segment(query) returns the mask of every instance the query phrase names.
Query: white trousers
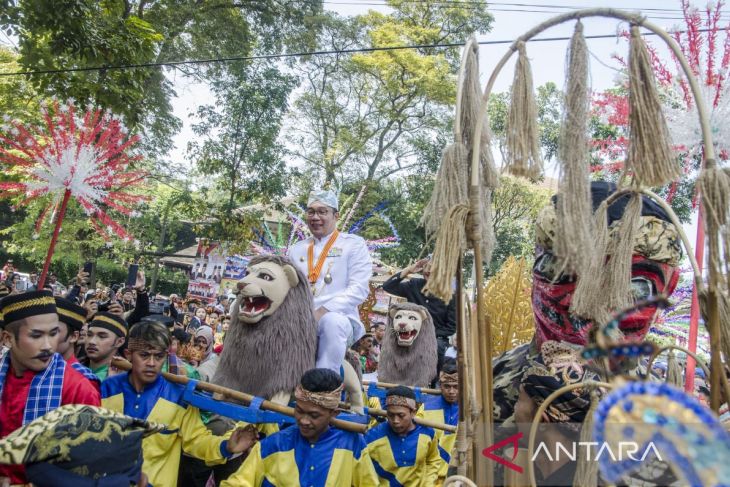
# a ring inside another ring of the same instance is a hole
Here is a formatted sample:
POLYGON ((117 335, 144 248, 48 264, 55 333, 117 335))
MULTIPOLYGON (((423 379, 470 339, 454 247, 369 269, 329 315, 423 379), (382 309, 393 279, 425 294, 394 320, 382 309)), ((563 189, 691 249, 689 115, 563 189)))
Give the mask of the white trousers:
POLYGON ((318 341, 316 365, 317 368, 329 368, 339 374, 341 365, 345 355, 347 346, 352 343, 360 336, 355 337, 355 329, 352 323, 348 317, 340 313, 334 312, 328 312, 318 321, 318 341))

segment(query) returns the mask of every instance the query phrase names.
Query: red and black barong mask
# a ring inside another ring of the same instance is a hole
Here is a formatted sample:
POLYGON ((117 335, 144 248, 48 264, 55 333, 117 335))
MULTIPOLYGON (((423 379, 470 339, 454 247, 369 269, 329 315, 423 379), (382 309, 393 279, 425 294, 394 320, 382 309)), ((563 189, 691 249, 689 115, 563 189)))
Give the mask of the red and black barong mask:
MULTIPOLYGON (((570 313, 570 306, 576 283, 575 275, 562 274, 559 260, 550 252, 557 227, 554 207, 552 203, 539 214, 536 229, 536 258, 533 268, 532 304, 536 323, 536 333, 538 345, 549 340, 565 341, 580 345, 586 345, 592 323, 570 313)), ((661 207, 648 198, 643 198, 641 224, 632 259, 632 289, 636 302, 660 294, 670 296, 676 287, 679 276, 678 266, 682 253, 677 230, 670 222, 668 216, 661 207)), ((641 341, 647 333, 657 309, 656 306, 649 306, 631 313, 618 325, 627 341, 641 341)), ((615 189, 615 185, 599 181, 593 182, 591 187, 594 211, 615 189)), ((608 212, 609 226, 621 219, 629 198, 627 194, 611 205, 608 212)))

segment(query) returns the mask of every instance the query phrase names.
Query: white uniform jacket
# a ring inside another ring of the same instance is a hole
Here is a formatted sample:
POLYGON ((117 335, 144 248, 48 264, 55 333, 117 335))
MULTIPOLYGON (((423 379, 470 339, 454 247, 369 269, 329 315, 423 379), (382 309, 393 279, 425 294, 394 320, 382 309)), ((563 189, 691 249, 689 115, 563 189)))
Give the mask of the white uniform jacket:
MULTIPOLYGON (((324 265, 315 286, 314 305, 315 309, 323 307, 332 312, 340 313, 350 319, 354 326, 354 340, 363 334, 364 328, 359 318, 358 307, 367 297, 369 293, 369 281, 372 274, 372 263, 365 240, 359 236, 345 233, 340 233, 327 255, 324 265), (325 281, 325 277, 329 274, 332 280, 328 285, 325 281)), ((310 238, 296 243, 289 251, 289 256, 297 267, 307 276, 308 272, 308 249, 310 242, 315 241, 313 267, 316 263, 331 234, 319 239, 310 238)))

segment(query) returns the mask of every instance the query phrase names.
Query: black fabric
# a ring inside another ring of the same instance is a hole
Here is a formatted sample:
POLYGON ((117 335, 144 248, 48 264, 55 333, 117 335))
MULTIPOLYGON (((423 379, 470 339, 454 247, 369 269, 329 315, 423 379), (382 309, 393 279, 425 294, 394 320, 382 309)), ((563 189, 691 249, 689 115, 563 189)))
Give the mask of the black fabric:
MULTIPOLYGON (((536 485, 540 486, 563 487, 572 487, 577 467, 577 461, 568 460, 568 461, 548 476, 544 476, 539 468, 535 468, 536 485)), ((565 446, 569 452, 572 447, 572 443, 566 442, 565 446)), ((578 442, 578 437, 573 440, 578 442)), ((555 449, 550 450, 555 452, 555 449)))
POLYGON ((2 313, 3 323, 8 324, 28 317, 46 314, 57 314, 55 300, 51 291, 45 290, 12 295, 7 295, 0 300, 0 313, 2 313))
MULTIPOLYGON (((246 457, 240 456, 229 460, 223 464, 212 466, 206 465, 205 461, 183 454, 182 453, 180 464, 177 487, 206 487, 208 480, 212 472, 214 477, 215 485, 218 486, 224 480, 237 471, 242 464, 246 457)), ((211 431, 214 436, 222 436, 237 425, 233 420, 217 415, 213 415, 205 427, 211 431)))
MULTIPOLYGON (((603 181, 595 181, 591 183, 591 191, 593 210, 595 212, 602 202, 615 192, 617 187, 614 183, 603 181)), ((642 216, 652 216, 664 221, 671 222, 669 217, 662 207, 649 197, 642 195, 642 216)), ((631 197, 629 193, 621 196, 615 201, 611 205, 608 209, 608 224, 610 225, 615 221, 620 220, 631 197)), ((558 196, 557 194, 552 197, 552 204, 555 205, 558 196)))
POLYGON ((162 324, 168 328, 172 328, 174 325, 174 321, 172 317, 167 316, 159 314, 155 314, 149 315, 143 317, 140 321, 146 321, 157 322, 162 324))
POLYGON ((90 327, 97 327, 106 329, 121 337, 126 337, 129 329, 126 321, 122 318, 114 314, 107 312, 98 312, 93 315, 88 325, 90 327), (108 321, 102 320, 102 318, 113 321, 116 325, 109 323, 108 321))
POLYGON ((87 310, 72 301, 64 298, 57 297, 55 298, 59 321, 64 322, 72 331, 80 331, 84 324, 87 310), (64 314, 61 310, 65 310, 78 316, 69 316, 68 314, 64 314))
POLYGON ((401 273, 397 273, 383 284, 383 289, 387 292, 396 296, 403 297, 409 302, 424 306, 429 312, 433 320, 437 337, 448 337, 452 335, 456 332, 456 306, 454 297, 447 305, 441 300, 432 296, 425 296, 422 291, 426 283, 426 279, 412 277, 405 281, 401 278, 401 273))
POLYGON ((127 317, 127 322, 130 328, 135 324, 142 320, 141 319, 150 314, 149 307, 149 294, 145 291, 137 291, 137 296, 136 300, 135 307, 127 317))
POLYGON ((181 456, 177 487, 206 487, 212 472, 216 487, 224 480, 237 471, 246 457, 242 456, 230 460, 223 464, 212 466, 206 465, 205 461, 185 455, 181 456))
POLYGON ((29 482, 36 487, 128 487, 138 485, 141 475, 142 458, 140 457, 138 463, 130 467, 127 472, 106 474, 96 479, 94 479, 74 473, 54 464, 46 463, 31 464, 26 466, 26 476, 29 482))
POLYGON ((431 385, 434 388, 436 388, 439 376, 443 366, 445 354, 446 351, 449 346, 449 342, 447 337, 437 336, 437 370, 436 375, 433 379, 431 385))

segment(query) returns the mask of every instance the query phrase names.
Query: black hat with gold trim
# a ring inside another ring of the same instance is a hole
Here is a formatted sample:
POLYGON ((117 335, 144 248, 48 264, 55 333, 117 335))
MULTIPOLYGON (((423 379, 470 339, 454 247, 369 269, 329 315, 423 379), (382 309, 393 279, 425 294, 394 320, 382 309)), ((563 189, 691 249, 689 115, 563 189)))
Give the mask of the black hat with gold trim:
POLYGON ((86 319, 86 309, 67 299, 59 297, 55 297, 58 317, 60 321, 66 324, 71 331, 80 331, 84 324, 86 319))
POLYGON ((88 328, 95 327, 108 329, 120 337, 126 337, 128 332, 127 324, 125 320, 119 316, 106 312, 97 312, 92 318, 88 325, 88 328))
POLYGON ((0 313, 3 319, 3 326, 29 317, 46 314, 57 314, 56 302, 51 291, 41 290, 6 296, 0 300, 0 313))

